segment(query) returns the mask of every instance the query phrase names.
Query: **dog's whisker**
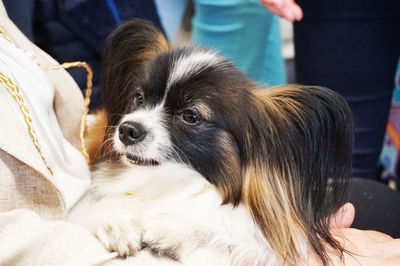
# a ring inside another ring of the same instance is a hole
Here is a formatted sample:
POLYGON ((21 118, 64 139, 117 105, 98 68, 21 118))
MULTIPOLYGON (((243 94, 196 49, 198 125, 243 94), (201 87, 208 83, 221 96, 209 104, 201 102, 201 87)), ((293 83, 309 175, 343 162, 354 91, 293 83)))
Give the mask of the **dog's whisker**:
POLYGON ((110 145, 106 146, 107 143, 112 142, 113 144, 113 139, 111 138, 109 138, 101 144, 96 153, 96 155, 98 155, 102 154, 102 152, 108 153, 111 150, 104 150, 103 152, 103 148, 106 147, 106 149, 111 149, 112 151, 112 145, 110 145))
POLYGON ((175 144, 173 144, 173 146, 171 150, 174 153, 178 156, 179 160, 183 163, 185 163, 189 165, 190 163, 190 162, 185 153, 175 144), (184 157, 184 161, 181 156, 182 154, 184 157), (179 150, 180 152, 180 153, 178 152, 179 150))

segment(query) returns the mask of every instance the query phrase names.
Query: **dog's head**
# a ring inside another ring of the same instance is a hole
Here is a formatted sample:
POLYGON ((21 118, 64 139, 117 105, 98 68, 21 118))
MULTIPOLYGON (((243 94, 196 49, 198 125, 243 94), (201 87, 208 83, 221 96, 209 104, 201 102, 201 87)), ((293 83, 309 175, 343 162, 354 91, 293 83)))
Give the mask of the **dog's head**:
MULTIPOLYGON (((137 20, 124 24, 110 35, 107 41, 103 60, 102 93, 105 109, 107 129, 104 136, 105 151, 112 151, 113 157, 128 165, 153 166, 169 161, 186 164, 199 172, 220 191, 224 203, 236 205, 242 203, 247 206, 259 228, 274 249, 285 259, 293 259, 299 252, 299 235, 303 235, 324 261, 326 254, 320 239, 338 248, 327 229, 327 218, 343 204, 346 194, 346 182, 350 175, 352 128, 350 111, 344 100, 334 92, 324 88, 300 86, 275 87, 266 89, 255 89, 251 81, 233 65, 214 51, 203 48, 190 48, 172 49, 161 33, 151 23, 137 20)), ((110 155, 100 151, 100 157, 110 155)))

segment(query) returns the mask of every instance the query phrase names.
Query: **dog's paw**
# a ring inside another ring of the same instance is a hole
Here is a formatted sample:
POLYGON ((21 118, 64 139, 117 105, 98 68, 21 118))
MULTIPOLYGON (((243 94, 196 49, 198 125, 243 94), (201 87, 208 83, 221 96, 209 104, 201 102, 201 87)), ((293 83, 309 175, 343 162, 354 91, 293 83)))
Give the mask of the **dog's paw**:
POLYGON ((160 256, 167 257, 174 260, 180 260, 184 240, 184 236, 181 234, 177 234, 176 232, 180 227, 175 227, 175 225, 167 223, 166 221, 154 221, 151 223, 146 225, 143 231, 143 238, 142 240, 145 246, 153 252, 160 256))
POLYGON ((137 220, 131 215, 125 211, 116 211, 109 214, 108 218, 105 219, 100 225, 95 232, 96 237, 100 240, 109 251, 113 252, 117 252, 119 255, 124 257, 134 255, 141 249, 142 230, 137 220))

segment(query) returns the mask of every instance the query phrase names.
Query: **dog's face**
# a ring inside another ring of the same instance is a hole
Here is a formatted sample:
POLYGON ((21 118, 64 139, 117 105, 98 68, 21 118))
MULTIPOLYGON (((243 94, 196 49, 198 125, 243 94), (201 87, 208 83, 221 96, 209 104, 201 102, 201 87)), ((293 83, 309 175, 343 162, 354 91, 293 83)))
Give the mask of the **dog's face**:
POLYGON ((121 159, 129 164, 142 166, 157 165, 166 161, 171 161, 187 164, 199 172, 208 180, 215 185, 229 189, 234 201, 239 202, 241 194, 241 174, 240 146, 237 142, 246 134, 248 118, 252 95, 248 89, 253 85, 239 70, 226 60, 212 51, 201 48, 185 48, 162 53, 145 62, 143 66, 144 71, 142 76, 131 81, 127 90, 125 106, 116 122, 113 137, 114 147, 121 159))
POLYGON ((200 173, 221 193, 224 203, 245 204, 261 231, 272 247, 285 259, 293 259, 299 252, 299 234, 303 235, 321 258, 325 262, 326 252, 319 238, 340 249, 327 230, 327 218, 340 208, 346 195, 346 183, 350 175, 352 134, 351 113, 345 101, 334 92, 323 88, 299 86, 288 86, 257 90, 245 75, 229 62, 211 50, 200 48, 184 48, 173 50, 159 31, 150 23, 138 20, 124 24, 109 36, 103 60, 102 85, 102 95, 105 108, 107 129, 104 136, 104 144, 114 143, 109 147, 114 159, 136 167, 153 166, 169 161, 187 164, 200 173))

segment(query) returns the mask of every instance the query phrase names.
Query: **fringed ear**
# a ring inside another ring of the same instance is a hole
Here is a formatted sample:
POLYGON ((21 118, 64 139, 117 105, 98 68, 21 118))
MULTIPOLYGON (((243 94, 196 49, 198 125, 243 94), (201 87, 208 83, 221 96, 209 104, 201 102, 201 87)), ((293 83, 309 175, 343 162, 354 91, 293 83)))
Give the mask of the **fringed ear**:
POLYGON ((120 119, 114 114, 121 114, 126 106, 126 102, 130 96, 129 94, 136 79, 144 74, 143 66, 146 61, 153 58, 160 53, 168 51, 172 48, 162 33, 151 23, 144 20, 136 19, 123 24, 110 34, 106 41, 104 54, 102 60, 102 75, 101 79, 102 85, 102 99, 106 110, 109 115, 109 125, 114 125, 120 119))
POLYGON ((244 168, 243 200, 248 207, 260 229, 274 250, 286 261, 292 263, 300 255, 304 253, 302 242, 307 241, 326 265, 329 261, 325 245, 327 244, 342 255, 343 249, 330 234, 328 226, 328 218, 338 210, 347 199, 347 189, 351 171, 351 152, 353 136, 352 116, 349 107, 342 97, 328 89, 316 87, 284 86, 252 91, 256 97, 255 104, 257 110, 253 116, 250 131, 245 141, 247 148, 243 151, 254 154, 247 154, 249 163, 244 168))
POLYGON ((102 100, 104 108, 93 114, 88 117, 88 123, 85 136, 86 144, 88 152, 92 161, 95 161, 112 150, 111 146, 112 142, 107 140, 112 136, 115 126, 118 122, 126 107, 131 95, 135 81, 144 74, 144 65, 146 61, 150 60, 161 53, 170 51, 170 45, 164 36, 154 25, 147 21, 137 19, 125 23, 112 32, 106 40, 104 53, 102 59, 101 88, 102 100))

